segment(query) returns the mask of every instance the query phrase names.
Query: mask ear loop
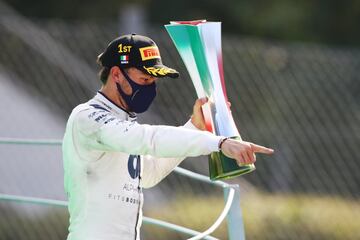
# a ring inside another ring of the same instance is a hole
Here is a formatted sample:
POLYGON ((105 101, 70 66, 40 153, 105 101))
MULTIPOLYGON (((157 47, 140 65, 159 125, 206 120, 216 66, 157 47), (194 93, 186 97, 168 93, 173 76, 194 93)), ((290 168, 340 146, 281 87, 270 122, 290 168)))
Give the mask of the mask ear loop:
MULTIPOLYGON (((136 89, 134 89, 134 84, 136 84, 129 76, 124 69, 120 67, 120 69, 123 75, 130 85, 132 89, 132 92, 130 96, 131 98, 131 100, 135 97, 136 93, 140 90, 136 89)), ((120 85, 119 84, 118 89, 121 91, 121 94, 128 95, 121 89, 120 85), (120 87, 120 90, 119 88, 120 87)))
POLYGON ((128 82, 131 82, 129 81, 134 82, 129 76, 123 68, 119 67, 122 73, 128 82))

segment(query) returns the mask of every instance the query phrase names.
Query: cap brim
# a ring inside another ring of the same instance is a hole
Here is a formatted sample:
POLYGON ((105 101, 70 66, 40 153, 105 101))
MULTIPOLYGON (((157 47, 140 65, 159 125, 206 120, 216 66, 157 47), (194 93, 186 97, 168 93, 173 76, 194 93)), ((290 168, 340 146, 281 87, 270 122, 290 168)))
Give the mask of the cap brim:
POLYGON ((174 78, 178 78, 180 74, 179 73, 179 72, 174 69, 168 67, 164 65, 155 65, 153 66, 148 66, 150 67, 144 66, 140 68, 140 69, 147 74, 158 78, 167 77, 174 78))

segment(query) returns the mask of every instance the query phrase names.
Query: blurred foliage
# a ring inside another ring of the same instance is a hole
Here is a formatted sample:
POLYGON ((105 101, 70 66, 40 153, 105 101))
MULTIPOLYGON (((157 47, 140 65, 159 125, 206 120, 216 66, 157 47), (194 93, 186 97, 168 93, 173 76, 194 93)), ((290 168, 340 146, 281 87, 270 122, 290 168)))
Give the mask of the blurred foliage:
MULTIPOLYGON (((182 226, 201 232, 203 232, 213 224, 221 213, 224 207, 224 201, 221 195, 217 196, 214 195, 210 196, 200 196, 196 197, 193 195, 179 195, 176 200, 168 202, 168 204, 160 206, 157 208, 153 208, 144 211, 144 215, 182 226)), ((143 225, 142 229, 147 235, 152 236, 156 239, 186 239, 187 235, 180 234, 157 226, 149 225, 143 225)), ((225 221, 211 235, 220 239, 227 239, 227 227, 225 221)))
MULTIPOLYGON (((302 240, 306 239, 327 240, 345 240, 360 239, 360 203, 352 199, 328 196, 289 194, 272 194, 256 192, 248 193, 242 196, 241 202, 246 230, 246 238, 253 240, 302 240)), ((18 205, 7 203, 0 203, 0 212, 6 218, 0 218, 0 239, 8 240, 15 239, 40 240, 51 239, 56 240, 64 239, 67 233, 68 215, 67 210, 63 208, 22 204, 18 205)), ((163 220, 200 231, 203 231, 212 225, 223 209, 224 203, 221 196, 204 196, 182 195, 169 202, 153 207, 145 211, 145 215, 163 220)), ((142 227, 143 239, 185 239, 187 236, 157 226, 144 224, 142 227)), ((227 230, 225 222, 212 234, 220 239, 227 239, 227 230)))
POLYGON ((255 194, 245 198, 243 202, 243 208, 247 234, 249 239, 272 239, 283 240, 292 239, 343 240, 360 239, 360 219, 357 217, 360 213, 360 204, 357 200, 328 196, 307 195, 287 194, 281 195, 259 194, 255 194), (272 234, 269 238, 269 230, 272 234))
MULTIPOLYGON (((295 240, 313 239, 322 240, 343 240, 360 239, 360 221, 358 217, 360 213, 360 203, 356 200, 327 196, 306 195, 288 194, 280 194, 276 195, 261 193, 251 193, 243 196, 241 200, 246 230, 246 238, 254 240, 286 240, 290 239, 295 240)), ((147 215, 201 231, 207 230, 219 215, 224 205, 222 201, 217 198, 208 197, 199 198, 181 196, 177 200, 170 203, 166 206, 161 206, 161 209, 153 209, 147 212, 147 215)), ((151 231, 154 236, 163 236, 163 239, 178 239, 177 234, 169 231, 151 226, 144 226, 144 230, 151 231)), ((224 223, 220 228, 216 230, 213 235, 221 239, 227 239, 226 227, 224 223)))
POLYGON ((116 19, 124 6, 129 3, 143 5, 146 10, 150 22, 163 25, 171 20, 208 19, 223 22, 224 31, 239 34, 251 35, 260 37, 287 40, 320 42, 343 45, 360 45, 360 32, 357 25, 360 21, 360 1, 354 0, 306 0, 298 1, 276 0, 229 0, 225 1, 207 0, 194 1, 190 0, 175 1, 163 0, 139 0, 135 1, 125 0, 120 1, 112 0, 99 1, 91 0, 86 1, 82 0, 75 1, 69 0, 58 1, 54 0, 36 0, 32 1, 18 0, 5 0, 24 15, 33 17, 87 19, 112 18, 116 19))
POLYGON ((0 240, 61 240, 66 239, 67 234, 68 220, 69 216, 66 208, 42 205, 37 205, 20 203, 0 202, 0 240))

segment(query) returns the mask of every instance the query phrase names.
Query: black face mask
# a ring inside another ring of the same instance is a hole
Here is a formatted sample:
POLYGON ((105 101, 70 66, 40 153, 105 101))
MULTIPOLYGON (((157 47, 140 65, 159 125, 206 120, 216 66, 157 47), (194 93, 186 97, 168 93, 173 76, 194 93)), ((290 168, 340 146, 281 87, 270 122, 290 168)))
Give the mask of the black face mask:
POLYGON ((134 82, 123 69, 120 68, 124 76, 130 85, 132 89, 132 94, 128 95, 122 90, 120 84, 116 83, 119 94, 120 94, 128 106, 130 111, 137 113, 141 113, 146 111, 149 107, 154 99, 156 95, 156 86, 155 82, 149 85, 141 85, 134 82))

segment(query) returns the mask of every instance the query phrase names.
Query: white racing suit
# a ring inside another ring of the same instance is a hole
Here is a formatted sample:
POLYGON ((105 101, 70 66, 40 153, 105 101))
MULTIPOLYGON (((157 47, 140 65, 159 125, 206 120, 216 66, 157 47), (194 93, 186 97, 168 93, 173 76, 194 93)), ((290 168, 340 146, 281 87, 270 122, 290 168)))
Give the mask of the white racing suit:
POLYGON ((154 126, 136 123, 136 116, 121 109, 100 92, 95 97, 87 102, 76 107, 72 112, 67 123, 65 135, 63 140, 64 182, 65 189, 68 195, 69 204, 70 222, 68 240, 139 240, 143 197, 141 187, 148 188, 154 186, 173 170, 185 157, 209 154, 214 151, 218 151, 218 144, 221 138, 205 131, 199 131, 189 122, 182 127, 154 126))

